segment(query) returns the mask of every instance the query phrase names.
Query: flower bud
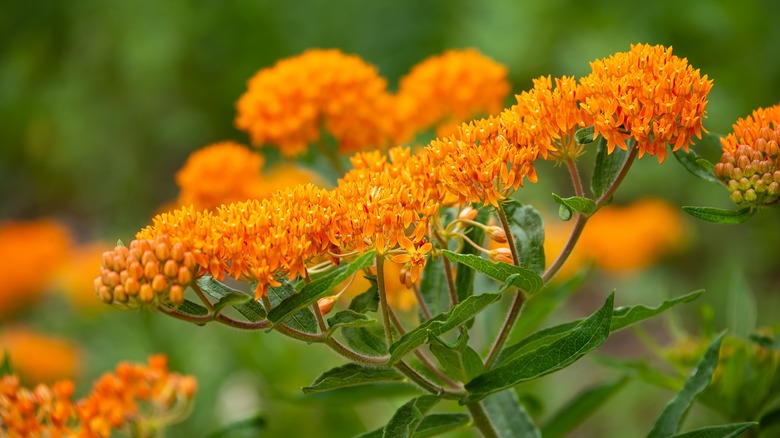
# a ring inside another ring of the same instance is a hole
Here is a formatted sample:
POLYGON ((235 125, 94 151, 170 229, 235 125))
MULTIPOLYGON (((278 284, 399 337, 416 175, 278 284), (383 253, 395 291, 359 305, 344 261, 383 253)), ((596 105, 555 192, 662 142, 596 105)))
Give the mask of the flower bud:
POLYGON ((101 267, 105 268, 109 268, 112 266, 114 258, 114 252, 112 251, 106 251, 102 253, 101 267))
POLYGON ((336 296, 328 296, 330 297, 325 297, 318 300, 317 304, 322 315, 327 315, 332 309, 337 301, 338 297, 336 296))
POLYGON ((178 275, 179 265, 172 259, 168 259, 165 263, 163 267, 163 274, 169 278, 173 278, 178 275))
POLYGON ((736 190, 731 193, 731 199, 733 203, 737 204, 741 204, 743 201, 743 197, 742 193, 738 190, 736 190))
POLYGON ((739 188, 739 183, 735 180, 731 179, 730 181, 729 179, 727 186, 729 191, 733 192, 734 190, 738 190, 739 188))
POLYGON ((153 279, 151 284, 153 291, 159 294, 160 293, 164 292, 167 287, 167 280, 163 274, 157 274, 153 279))
POLYGON ((174 306, 177 306, 183 302, 184 298, 184 290, 181 286, 177 285, 173 285, 170 289, 169 294, 169 298, 171 302, 174 306))
POLYGON ((507 237, 505 232, 503 228, 496 226, 487 226, 486 229, 486 233, 490 239, 498 243, 507 243, 507 237))
POLYGON ((747 190, 751 187, 751 183, 749 179, 744 177, 739 180, 739 189, 743 191, 747 190))
POLYGON ((130 296, 134 296, 138 294, 140 287, 140 285, 137 279, 133 278, 128 278, 128 279, 124 284, 125 289, 126 293, 130 296))
POLYGON ((191 281, 192 280, 192 276, 191 271, 186 268, 186 267, 183 266, 179 268, 177 278, 177 283, 183 286, 184 286, 188 285, 191 281))
POLYGON ((141 262, 144 266, 151 262, 156 261, 154 254, 151 250, 148 250, 144 252, 142 257, 141 262))
POLYGON ((756 202, 757 200, 757 196, 756 192, 752 189, 748 189, 744 194, 744 198, 745 202, 752 203, 756 202))
POLYGON ((502 262, 512 264, 513 260, 511 250, 507 247, 502 247, 490 251, 488 254, 491 260, 498 262, 502 262))
POLYGON ((126 303, 128 300, 128 296, 123 286, 120 284, 121 285, 117 285, 114 289, 114 299, 119 302, 122 303, 126 303))
POLYGON ((171 252, 171 257, 178 263, 182 262, 183 258, 184 260, 185 250, 184 245, 180 242, 178 242, 173 245, 173 248, 171 252))
POLYGON ((154 300, 155 294, 152 288, 148 283, 145 283, 140 286, 139 297, 142 302, 146 303, 150 303, 154 300))
POLYGON ((771 182, 767 187, 767 194, 771 196, 775 196, 780 195, 780 185, 776 182, 771 182))
POLYGON ((165 260, 169 258, 170 256, 170 251, 168 245, 162 242, 160 242, 156 245, 155 250, 155 254, 158 260, 165 260))
POLYGON ((475 209, 470 206, 467 206, 463 209, 462 209, 458 215, 458 218, 461 219, 471 220, 475 220, 478 214, 478 210, 475 209))
POLYGON ((113 296, 109 287, 108 287, 104 285, 99 288, 98 292, 98 296, 106 303, 110 304, 113 300, 113 296))
POLYGON ((400 283, 404 285, 407 289, 411 289, 413 286, 412 276, 411 272, 407 269, 403 267, 399 273, 399 279, 400 283))

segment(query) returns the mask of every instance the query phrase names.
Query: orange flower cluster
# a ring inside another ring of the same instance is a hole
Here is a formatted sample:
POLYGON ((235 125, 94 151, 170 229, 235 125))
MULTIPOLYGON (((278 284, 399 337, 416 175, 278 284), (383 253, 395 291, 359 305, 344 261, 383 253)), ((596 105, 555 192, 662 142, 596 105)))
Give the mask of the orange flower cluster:
POLYGON ((401 116, 408 120, 402 124, 415 132, 438 124, 440 135, 448 127, 454 127, 480 114, 492 115, 499 112, 504 107, 503 102, 510 90, 507 68, 472 49, 465 50, 449 50, 438 56, 431 57, 414 66, 407 75, 401 78, 397 97, 401 100, 401 116))
POLYGON ((17 376, 8 375, 0 379, 0 430, 3 436, 14 437, 44 436, 49 437, 73 436, 88 438, 109 437, 113 431, 133 428, 143 431, 144 424, 152 424, 156 428, 175 423, 186 417, 196 390, 196 383, 193 377, 169 373, 165 356, 151 356, 148 365, 120 363, 114 373, 106 373, 94 384, 92 392, 81 400, 73 402, 74 384, 69 381, 59 382, 50 387, 41 384, 32 390, 22 387, 17 376), (149 407, 149 412, 144 411, 143 407, 149 407))
POLYGON ((715 165, 714 174, 726 184, 731 194, 732 201, 739 205, 752 206, 772 204, 777 202, 780 192, 780 149, 778 145, 780 138, 780 104, 765 109, 760 107, 747 117, 739 119, 733 126, 733 132, 721 140, 723 152, 720 162, 715 165))
POLYGON ((610 153, 616 146, 626 150, 629 137, 635 139, 639 154, 657 155, 660 163, 665 159, 667 144, 672 144, 674 150, 688 147, 694 136, 701 138, 702 124, 707 103, 707 97, 713 82, 689 65, 687 59, 673 56, 671 48, 638 44, 632 45, 629 52, 617 53, 608 58, 591 62, 592 73, 581 79, 580 102, 585 125, 593 125, 595 134, 605 137, 610 153))
POLYGON ((164 234, 150 239, 140 239, 132 241, 129 247, 118 245, 111 251, 103 252, 101 275, 94 279, 94 291, 105 303, 113 303, 122 307, 135 308, 141 305, 150 305, 154 307, 167 302, 174 306, 184 301, 184 292, 196 276, 199 270, 198 259, 201 254, 192 251, 188 243, 174 242, 164 234))
POLYGON ((73 343, 65 340, 37 333, 21 326, 5 327, 0 334, 0 352, 7 352, 14 370, 25 382, 48 383, 63 379, 70 379, 75 377, 80 368, 81 362, 79 352, 73 343))
MULTIPOLYGON (((590 219, 581 236, 577 245, 558 275, 564 278, 573 275, 587 263, 592 262, 602 269, 616 273, 629 272, 650 266, 666 253, 679 246, 684 236, 682 220, 677 209, 663 200, 649 198, 636 201, 626 206, 607 206, 602 208, 590 219)), ((552 262, 563 247, 568 238, 572 224, 550 221, 546 227, 545 250, 548 261, 552 262)))
POLYGON ((49 281, 53 278, 61 264, 67 260, 70 242, 70 236, 67 228, 52 220, 44 219, 26 222, 8 221, 0 224, 0 280, 0 318, 10 315, 24 305, 36 299, 49 281))
POLYGON ((227 141, 210 145, 191 154, 182 168, 176 175, 176 182, 180 189, 179 204, 184 206, 193 205, 199 209, 216 207, 224 203, 243 201, 254 198, 260 181, 259 177, 264 160, 262 156, 235 142, 227 141))
POLYGON ((176 175, 176 181, 181 191, 177 203, 181 206, 192 206, 197 209, 214 209, 220 205, 267 197, 277 190, 296 185, 319 181, 319 177, 313 172, 288 164, 278 165, 265 174, 261 172, 264 160, 262 155, 234 142, 227 141, 210 145, 191 154, 184 166, 176 175))
POLYGON ((380 115, 389 114, 392 107, 391 97, 387 92, 387 81, 380 77, 376 68, 366 63, 357 56, 346 55, 337 50, 309 50, 300 55, 277 62, 273 67, 260 70, 248 83, 248 90, 237 102, 238 114, 235 121, 237 127, 250 133, 254 145, 276 144, 284 155, 291 156, 304 152, 308 144, 320 140, 320 123, 324 123, 325 128, 337 141, 340 151, 347 152, 386 144, 393 129, 393 119, 380 115))

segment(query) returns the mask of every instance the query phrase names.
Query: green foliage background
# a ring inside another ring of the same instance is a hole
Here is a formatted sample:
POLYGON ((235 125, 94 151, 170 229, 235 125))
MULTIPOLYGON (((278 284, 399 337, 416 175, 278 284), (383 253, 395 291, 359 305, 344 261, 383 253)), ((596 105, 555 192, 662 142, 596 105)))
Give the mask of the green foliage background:
MULTIPOLYGON (((209 2, 201 1, 11 1, 0 7, 0 219, 55 216, 74 228, 81 238, 128 239, 164 203, 176 197, 173 175, 192 151, 224 138, 247 142, 246 136, 233 128, 234 105, 248 78, 261 68, 312 47, 337 47, 375 64, 392 85, 416 62, 450 48, 474 47, 508 67, 515 93, 529 87, 534 76, 584 75, 589 62, 641 42, 669 45, 715 81, 705 126, 712 132, 727 133, 733 121, 755 108, 780 103, 780 27, 776 24, 780 3, 768 0, 627 2, 615 0, 521 2, 513 0, 469 1, 404 0, 387 2, 305 0, 209 2)), ((174 369, 197 375, 201 385, 196 410, 187 422, 171 429, 169 436, 200 436, 231 419, 262 411, 267 421, 267 436, 349 436, 381 425, 406 398, 374 398, 305 396, 298 391, 321 372, 342 362, 323 347, 298 344, 273 334, 233 332, 220 326, 194 327, 156 315, 111 311, 85 319, 50 302, 24 317, 37 327, 79 340, 89 361, 82 379, 85 383, 120 360, 139 360, 154 352, 168 352, 174 369)), ((714 326, 738 328, 774 321, 771 309, 779 308, 777 210, 763 211, 747 224, 727 227, 687 220, 690 241, 685 251, 652 270, 628 278, 598 277, 576 296, 563 316, 581 316, 595 309, 606 291, 618 287, 618 302, 649 302, 703 287, 709 290, 705 299, 715 310, 714 326), (743 271, 760 304, 756 309, 737 284, 743 271)), ((730 208, 727 193, 691 177, 672 159, 660 166, 651 158, 638 162, 616 202, 650 194, 663 197, 678 205, 709 205, 730 208)), ((671 393, 636 384, 578 431, 579 436, 631 436, 644 432, 671 393)), ((608 374, 601 368, 585 362, 527 388, 532 414, 549 413, 586 383, 579 378, 585 373, 598 381, 608 374)), ((555 212, 549 193, 567 185, 565 174, 542 164, 539 184, 520 194, 555 212)), ((609 351, 627 355, 637 350, 631 334, 608 341, 609 351)), ((719 148, 711 144, 698 148, 698 153, 717 161, 719 148)), ((698 317, 695 312, 678 320, 680 326, 695 327, 698 317)), ((707 423, 707 411, 690 420, 707 423)))

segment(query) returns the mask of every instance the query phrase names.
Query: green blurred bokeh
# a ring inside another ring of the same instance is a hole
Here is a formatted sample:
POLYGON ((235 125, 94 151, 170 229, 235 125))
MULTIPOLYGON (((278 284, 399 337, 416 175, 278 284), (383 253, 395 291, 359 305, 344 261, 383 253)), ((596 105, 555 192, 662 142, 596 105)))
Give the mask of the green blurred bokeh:
MULTIPOLYGON (((582 75, 589 70, 588 62, 642 42, 668 45, 715 81, 705 126, 712 132, 726 133, 737 118, 780 101, 780 3, 767 0, 626 2, 622 1, 404 1, 386 2, 303 0, 293 2, 249 1, 24 2, 11 0, 0 7, 0 220, 53 216, 67 223, 81 239, 127 239, 163 205, 177 196, 173 177, 191 151, 224 138, 247 142, 246 135, 233 127, 234 104, 251 74, 281 59, 314 47, 339 48, 375 64, 392 85, 416 62, 450 48, 474 47, 509 68, 514 92, 528 88, 534 76, 582 75)), ((196 411, 187 422, 170 430, 169 436, 202 436, 234 417, 262 411, 268 422, 267 436, 302 436, 345 437, 380 425, 405 398, 366 400, 304 398, 297 389, 340 360, 322 347, 301 345, 272 334, 235 332, 219 327, 193 327, 152 314, 110 312, 81 320, 50 303, 25 317, 38 328, 67 335, 81 342, 88 357, 84 383, 122 359, 139 360, 154 352, 168 352, 174 369, 197 376, 201 384, 196 411)), ((691 234, 686 250, 663 265, 631 278, 600 278, 589 289, 619 288, 621 304, 652 303, 666 296, 706 287, 717 327, 745 324, 744 317, 763 323, 778 319, 772 310, 780 307, 777 267, 780 217, 775 210, 762 212, 746 225, 726 227, 687 221, 691 234), (734 278, 743 271, 760 304, 756 315, 735 314, 734 278)), ((617 202, 648 195, 660 196, 678 205, 695 204, 729 207, 726 193, 693 178, 671 159, 660 167, 651 157, 638 163, 617 202)), ((639 386, 608 406, 624 413, 617 419, 603 415, 582 427, 578 436, 631 436, 643 433, 671 393, 639 386)), ((598 367, 580 364, 528 390, 544 401, 546 414, 581 386, 579 374, 590 373, 595 381, 605 373, 598 367)), ((566 176, 557 169, 542 167, 540 178, 559 178, 528 189, 528 196, 552 211, 549 190, 565 190, 566 176)), ((571 305, 566 316, 581 315, 596 307, 585 295, 571 305)), ((698 151, 714 161, 720 156, 716 145, 706 145, 698 151)), ((614 342, 613 350, 636 341, 623 337, 614 342)))

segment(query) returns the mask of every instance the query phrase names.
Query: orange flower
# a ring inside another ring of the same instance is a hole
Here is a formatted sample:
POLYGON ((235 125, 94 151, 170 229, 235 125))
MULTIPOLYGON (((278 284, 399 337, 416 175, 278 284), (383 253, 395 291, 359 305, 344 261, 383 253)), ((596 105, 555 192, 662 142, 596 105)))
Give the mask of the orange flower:
MULTIPOLYGON (((607 206, 600 209, 588 222, 574 250, 558 275, 563 278, 573 275, 587 263, 593 261, 597 267, 614 273, 629 272, 645 268, 653 264, 662 256, 678 246, 683 238, 683 224, 678 210, 661 199, 649 198, 638 200, 627 206, 607 206)), ((546 227, 545 246, 546 258, 549 264, 555 259, 568 238, 572 224, 553 221, 549 221, 546 227)))
POLYGON ((426 254, 432 250, 432 243, 426 242, 418 247, 410 240, 404 236, 398 240, 405 253, 387 256, 391 261, 398 264, 403 264, 409 271, 411 275, 410 281, 406 285, 408 287, 419 280, 423 269, 426 263, 426 254))
POLYGON ((410 108, 403 108, 404 115, 408 120, 407 125, 413 130, 421 130, 437 124, 446 131, 448 126, 455 126, 480 114, 490 115, 499 112, 503 107, 503 102, 510 90, 507 68, 472 49, 465 50, 449 50, 440 55, 430 57, 413 67, 407 75, 401 78, 398 95, 410 108))
POLYGON ((10 315, 24 305, 36 300, 62 263, 67 260, 70 237, 66 228, 52 220, 42 219, 28 222, 7 221, 0 224, 0 280, 0 318, 10 315))
POLYGON ((113 431, 130 431, 143 436, 180 421, 188 415, 197 386, 194 377, 169 373, 165 356, 151 356, 148 365, 121 363, 117 366, 115 373, 105 373, 94 385, 91 393, 77 402, 72 401, 74 386, 71 381, 61 381, 50 387, 40 384, 32 391, 20 386, 18 377, 10 375, 0 377, 0 435, 11 437, 43 436, 48 437, 77 436, 87 438, 110 437, 113 431))
POLYGON ((739 119, 733 126, 733 132, 721 140, 723 152, 720 162, 715 165, 714 174, 725 183, 731 193, 731 198, 737 205, 752 206, 774 204, 780 195, 780 149, 777 144, 780 139, 780 104, 766 109, 760 108, 747 117, 739 119))
POLYGON ((75 378, 80 368, 80 358, 76 347, 69 341, 36 333, 20 326, 5 327, 0 334, 0 352, 5 351, 9 354, 13 370, 19 374, 26 382, 37 383, 50 383, 58 380, 75 378))
POLYGON ((254 145, 258 146, 270 143, 278 146, 284 155, 291 156, 305 152, 309 143, 320 141, 321 124, 337 142, 340 151, 349 152, 386 144, 393 132, 395 122, 381 114, 390 114, 392 97, 388 94, 386 81, 380 77, 376 68, 366 63, 356 56, 346 55, 337 50, 322 50, 316 49, 307 51, 300 55, 277 62, 273 67, 260 70, 248 83, 248 90, 237 102, 238 114, 235 121, 237 127, 248 132, 254 145))
POLYGON ((673 145, 673 150, 687 149, 694 136, 701 138, 702 124, 707 103, 707 97, 713 82, 688 65, 687 59, 673 56, 671 48, 638 44, 632 45, 629 52, 617 53, 608 58, 591 62, 592 73, 580 80, 582 96, 579 98, 586 125, 593 125, 595 134, 605 137, 610 154, 617 147, 627 150, 626 140, 634 138, 640 154, 657 155, 660 163, 665 159, 667 143, 673 145))
POLYGON ((260 173, 264 160, 262 156, 237 143, 227 141, 210 145, 191 154, 183 167, 176 175, 176 183, 181 188, 178 203, 185 206, 194 205, 196 209, 211 209, 225 203, 243 201, 255 197, 255 188, 259 181, 260 173))

